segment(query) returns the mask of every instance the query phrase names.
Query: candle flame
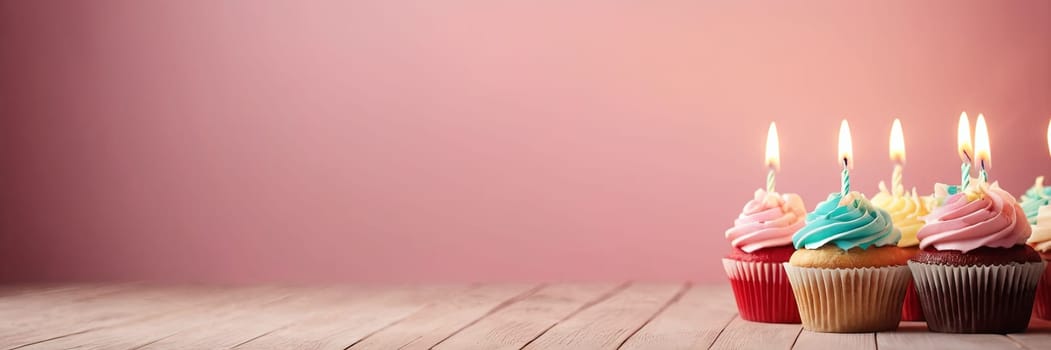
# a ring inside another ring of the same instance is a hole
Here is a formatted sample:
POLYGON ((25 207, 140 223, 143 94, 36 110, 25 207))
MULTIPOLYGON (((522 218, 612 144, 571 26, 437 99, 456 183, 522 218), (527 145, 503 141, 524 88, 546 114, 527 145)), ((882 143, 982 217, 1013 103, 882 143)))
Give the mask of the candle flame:
POLYGON ((975 159, 983 169, 991 168, 991 152, 988 131, 984 115, 979 114, 976 124, 975 131, 975 159))
POLYGON ((838 161, 842 163, 840 164, 848 169, 852 169, 854 165, 852 154, 852 143, 849 126, 846 120, 842 120, 839 133, 839 140, 838 149, 839 157, 838 161))
POLYGON ((768 132, 766 144, 766 167, 779 171, 780 170, 779 147, 779 139, 775 122, 771 122, 768 132))
POLYGON ((972 161, 973 150, 971 138, 970 125, 969 119, 965 111, 960 116, 958 126, 958 150, 961 160, 967 163, 971 163, 972 161))
POLYGON ((890 140, 890 159, 904 164, 905 162, 905 142, 903 134, 902 127, 900 120, 896 118, 893 122, 890 140))

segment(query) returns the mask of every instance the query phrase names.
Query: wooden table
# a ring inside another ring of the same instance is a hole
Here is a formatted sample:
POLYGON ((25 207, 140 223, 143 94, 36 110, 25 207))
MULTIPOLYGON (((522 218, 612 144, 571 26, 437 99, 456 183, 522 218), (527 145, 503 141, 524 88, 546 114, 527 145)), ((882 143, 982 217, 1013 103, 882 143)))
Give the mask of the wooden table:
POLYGON ((760 324, 740 320, 727 285, 609 283, 601 284, 522 284, 286 287, 282 286, 226 287, 204 286, 163 286, 140 284, 0 286, 0 349, 340 349, 716 349, 971 349, 1051 349, 1051 322, 1034 319, 1029 333, 1006 335, 967 335, 928 333, 923 323, 903 323, 899 331, 856 334, 824 334, 805 331, 798 325, 760 324))

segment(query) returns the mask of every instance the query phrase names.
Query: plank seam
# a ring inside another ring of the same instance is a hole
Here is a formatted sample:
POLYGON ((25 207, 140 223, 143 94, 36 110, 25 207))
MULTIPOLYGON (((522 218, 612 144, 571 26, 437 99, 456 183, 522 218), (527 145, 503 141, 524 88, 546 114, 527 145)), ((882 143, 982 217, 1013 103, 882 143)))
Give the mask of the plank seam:
POLYGON ((483 319, 497 312, 502 309, 507 307, 534 294, 546 286, 546 284, 538 284, 538 285, 510 298, 510 299, 504 301, 494 307, 481 316, 475 319, 451 333, 434 344, 428 347, 428 349, 432 349, 440 344, 473 325, 478 323, 483 319))
POLYGON ((104 328, 106 327, 96 327, 74 332, 65 334, 41 340, 35 341, 28 343, 9 348, 9 350, 21 349, 26 347, 35 345, 50 341, 72 336, 86 333, 100 329, 104 328))
POLYGON ((134 347, 128 350, 138 350, 146 347, 171 337, 177 334, 179 334, 179 332, 175 332, 166 336, 161 337, 140 345, 134 347))
MULTIPOLYGON (((420 311, 439 303, 441 301, 432 301, 418 307, 416 311, 408 313, 401 317, 367 334, 344 348, 344 350, 348 350, 378 333, 390 328, 411 317, 420 311)), ((479 283, 470 285, 462 291, 456 292, 459 294, 466 293, 481 287, 479 283)), ((440 299, 447 300, 454 296, 446 296, 440 299)))
POLYGON ((559 324, 573 317, 581 312, 608 299, 627 288, 632 283, 629 281, 617 286, 606 293, 593 300, 583 304, 577 309, 544 329, 538 334, 521 346, 520 350, 524 349, 559 324))
POLYGON ((719 337, 721 336, 723 332, 735 319, 739 317, 739 314, 735 313, 731 316, 729 318, 716 335, 707 346, 706 349, 711 349, 716 343, 719 337))
POLYGON ((803 330, 803 328, 804 327, 800 326, 798 331, 795 337, 794 338, 792 343, 789 349, 794 349, 797 342, 803 330))
POLYGON ((249 339, 243 341, 229 348, 231 349, 235 349, 241 346, 267 335, 286 328, 292 323, 290 323, 283 326, 262 333, 256 336, 249 339))
MULTIPOLYGON (((164 318, 173 314, 185 314, 185 310, 177 310, 170 313, 173 310, 167 310, 170 312, 161 312, 150 314, 142 315, 109 325, 91 328, 70 333, 46 339, 23 344, 9 349, 13 350, 35 345, 68 337, 74 336, 106 329, 116 329, 137 323, 164 318)), ((205 306, 219 303, 222 301, 211 300, 197 303, 193 303, 187 306, 192 307, 205 306)), ((123 291, 117 291, 114 293, 107 293, 102 295, 109 295, 116 294, 123 291)), ((174 333, 173 335, 185 331, 185 329, 174 333)), ((158 341, 164 338, 156 340, 158 341)))
POLYGON ((692 284, 687 281, 676 294, 662 305, 658 310, 632 331, 617 345, 616 349, 621 349, 626 342, 648 324, 663 312, 671 305, 679 301, 687 291, 691 288, 692 284))
POLYGON ((1007 339, 1013 343, 1018 347, 1021 349, 1030 349, 1030 348, 1020 341, 1009 334, 1005 335, 1004 335, 1007 339))

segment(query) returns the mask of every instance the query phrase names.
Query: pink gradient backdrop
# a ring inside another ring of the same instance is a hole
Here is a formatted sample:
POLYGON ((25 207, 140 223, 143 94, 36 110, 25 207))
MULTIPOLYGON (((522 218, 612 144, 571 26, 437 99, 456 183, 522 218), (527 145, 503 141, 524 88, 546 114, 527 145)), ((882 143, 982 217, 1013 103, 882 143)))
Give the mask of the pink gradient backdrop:
POLYGON ((929 193, 933 182, 958 180, 954 122, 961 110, 988 115, 993 146, 992 176, 1017 195, 1039 174, 1051 175, 1045 132, 1051 112, 1051 5, 1045 1, 808 1, 797 7, 771 2, 668 1, 655 3, 507 1, 0 1, 0 281, 134 279, 225 282, 595 280, 722 280, 719 257, 729 249, 722 233, 765 176, 761 155, 768 122, 779 121, 784 161, 777 188, 803 194, 809 208, 840 186, 835 154, 838 120, 848 117, 854 130, 856 154, 855 188, 870 193, 891 171, 886 148, 892 117, 903 119, 908 146, 905 182, 929 193))

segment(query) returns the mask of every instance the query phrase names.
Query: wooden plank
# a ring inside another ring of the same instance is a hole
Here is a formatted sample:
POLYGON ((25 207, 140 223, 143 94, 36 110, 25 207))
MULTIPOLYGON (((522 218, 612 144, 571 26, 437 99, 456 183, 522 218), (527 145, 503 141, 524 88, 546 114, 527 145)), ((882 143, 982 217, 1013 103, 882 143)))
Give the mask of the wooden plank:
POLYGON ((1051 321, 1038 319, 1034 317, 1031 321, 1029 329, 1025 333, 1009 334, 1008 336, 1017 342, 1032 350, 1051 350, 1051 321))
POLYGON ((466 290, 466 286, 430 286, 416 287, 390 287, 380 288, 376 295, 358 299, 342 305, 333 305, 331 309, 322 314, 304 319, 244 343, 235 348, 243 350, 325 349, 344 349, 381 329, 405 318, 437 300, 442 300, 466 290))
MULTIPOLYGON (((372 290, 358 290, 342 288, 328 288, 324 289, 302 289, 294 291, 292 295, 278 302, 266 304, 265 307, 247 308, 243 306, 234 309, 237 313, 220 315, 223 317, 195 317, 182 324, 182 329, 138 347, 137 349, 224 349, 233 348, 291 324, 301 319, 312 316, 329 309, 371 295, 372 290)), ((171 327, 161 327, 166 329, 170 331, 171 327)), ((149 329, 158 329, 158 327, 149 327, 149 329)))
POLYGON ((351 345, 350 349, 428 349, 489 314, 534 292, 539 287, 534 285, 485 285, 467 291, 444 302, 428 306, 404 319, 365 338, 361 341, 351 345))
POLYGON ((799 335, 793 349, 806 350, 837 350, 841 349, 860 350, 876 350, 876 337, 875 333, 828 333, 814 332, 804 329, 799 335))
POLYGON ((983 350, 1009 349, 1016 350, 1021 347, 1005 335, 985 334, 958 334, 929 332, 924 322, 903 322, 898 330, 889 332, 877 332, 877 348, 881 350, 892 350, 901 349, 905 350, 926 349, 964 350, 968 349, 983 350))
POLYGON ((129 291, 84 299, 81 302, 47 311, 16 327, 0 330, 0 348, 42 348, 46 349, 60 347, 55 344, 69 344, 78 345, 91 337, 91 333, 117 326, 146 321, 159 316, 168 317, 178 314, 192 314, 194 305, 208 303, 228 303, 232 301, 245 299, 244 293, 252 289, 147 287, 129 291))
POLYGON ((0 285, 0 302, 7 298, 23 295, 36 295, 54 292, 59 292, 87 288, 97 287, 102 285, 76 284, 11 284, 7 285, 0 285))
POLYGON ((712 345, 718 335, 737 314, 731 290, 725 286, 693 286, 677 301, 668 306, 665 310, 624 343, 623 349, 706 349, 712 345))
POLYGON ((686 291, 687 286, 683 284, 633 284, 607 299, 591 307, 556 325, 528 345, 525 349, 616 349, 663 309, 686 291))
POLYGON ((9 294, 0 297, 0 326, 5 321, 9 321, 20 313, 29 314, 36 314, 46 309, 67 305, 87 299, 118 292, 130 288, 132 284, 100 284, 96 285, 80 284, 37 288, 25 287, 9 291, 9 294))
POLYGON ((22 346, 55 337, 71 334, 114 322, 122 317, 130 316, 123 303, 115 303, 114 299, 141 291, 139 288, 128 289, 102 287, 98 288, 83 288, 70 291, 27 296, 28 300, 20 297, 20 302, 4 305, 0 325, 0 349, 22 346), (115 304, 119 307, 111 307, 115 304))
POLYGON ((795 324, 770 324, 745 321, 739 317, 735 317, 717 338, 711 349, 791 349, 802 329, 801 325, 795 324))
POLYGON ((520 349, 551 327, 577 312, 605 299, 627 285, 605 284, 558 284, 545 287, 533 294, 511 305, 488 316, 438 345, 435 349, 520 349))

